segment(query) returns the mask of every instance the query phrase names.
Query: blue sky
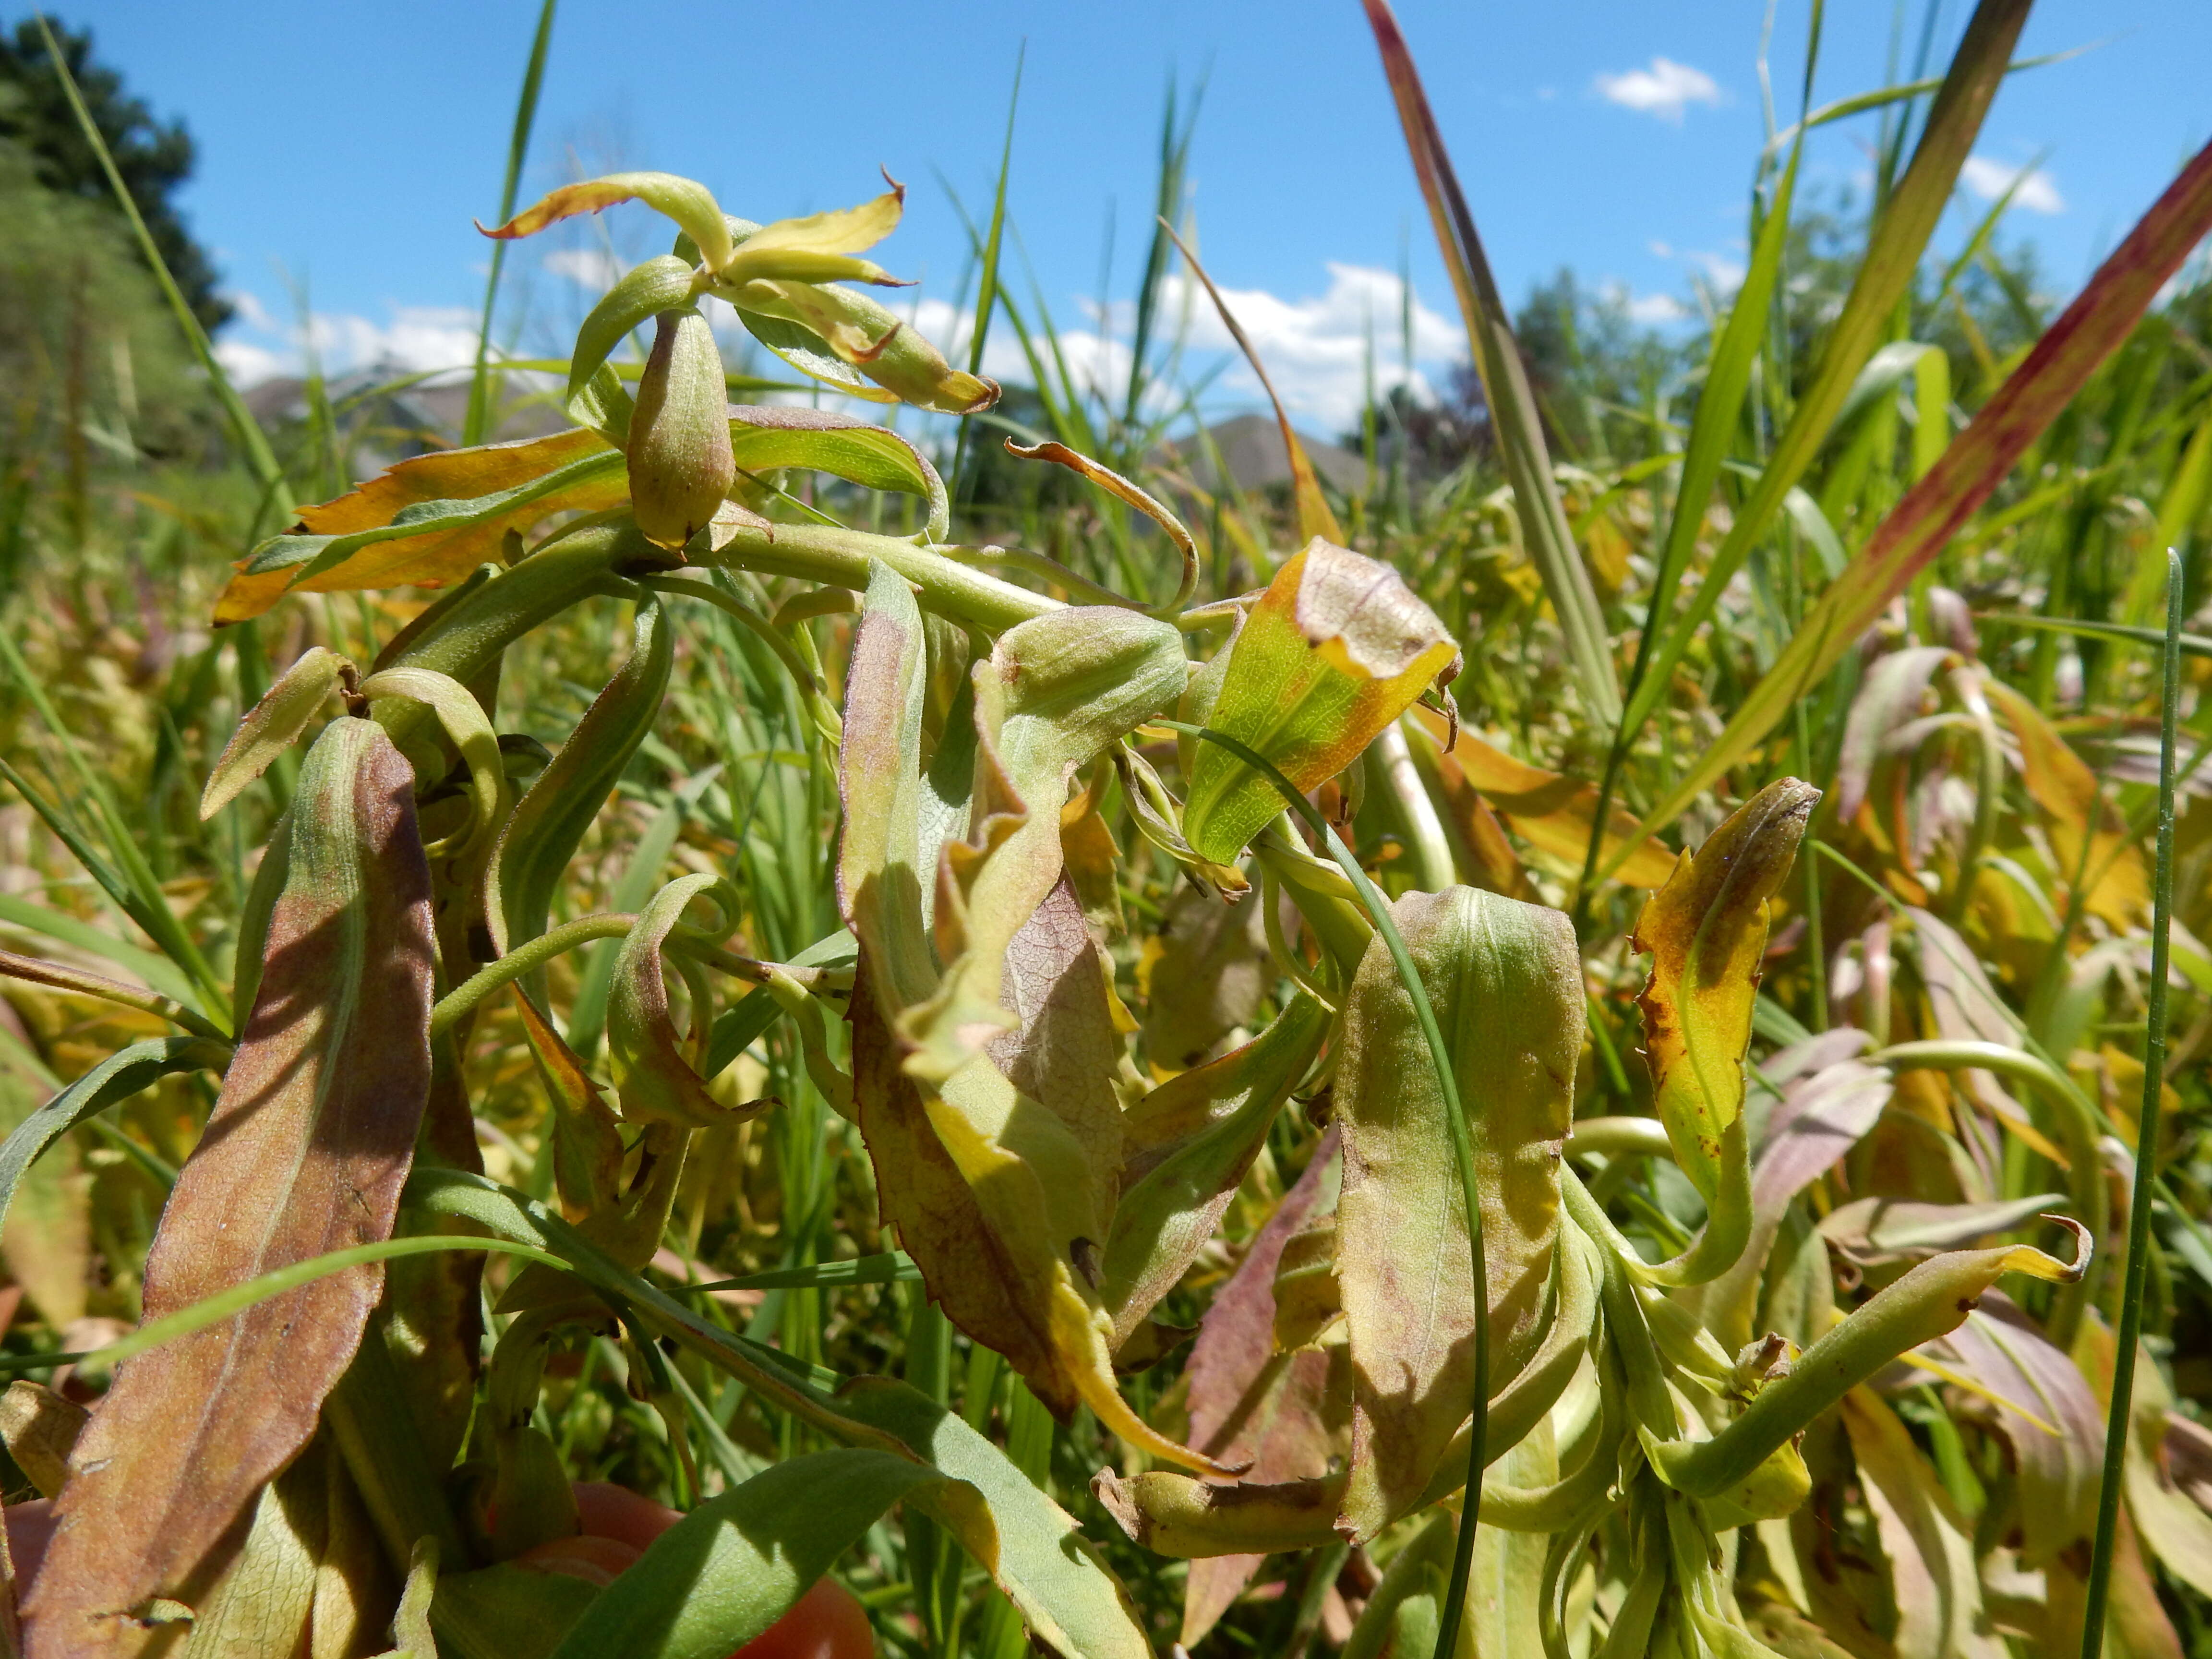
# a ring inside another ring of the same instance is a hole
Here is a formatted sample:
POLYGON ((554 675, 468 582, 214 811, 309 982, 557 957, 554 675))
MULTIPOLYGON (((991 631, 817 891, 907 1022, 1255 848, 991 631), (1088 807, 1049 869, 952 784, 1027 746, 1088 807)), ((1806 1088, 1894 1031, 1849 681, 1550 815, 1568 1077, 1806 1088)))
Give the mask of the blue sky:
MULTIPOLYGON (((979 211, 988 205, 1016 55, 1027 40, 1010 204, 1036 289, 1104 374, 1123 361, 1095 296, 1131 292, 1146 228, 1165 83, 1205 84, 1191 167, 1201 251, 1307 423, 1328 430, 1355 408, 1370 315, 1389 371, 1396 356, 1400 249, 1410 240, 1420 361, 1432 377, 1459 336, 1371 44, 1355 0, 1116 0, 1112 5, 1022 5, 973 0, 762 5, 749 0, 563 0, 524 198, 585 172, 645 166, 700 177, 732 211, 760 220, 849 204, 873 192, 879 163, 910 185, 906 224, 874 257, 921 283, 924 325, 947 330, 967 246, 939 173, 979 211)), ((82 0, 58 15, 95 31, 99 52, 161 112, 188 120, 202 157, 183 204, 246 308, 225 349, 240 370, 262 373, 297 357, 293 283, 304 282, 328 359, 433 366, 456 352, 480 299, 486 248, 469 222, 495 213, 515 91, 537 8, 527 0, 82 0)), ((1745 189, 1764 131, 1757 59, 1765 7, 1756 0, 1564 0, 1547 5, 1403 0, 1400 9, 1503 287, 1513 298, 1563 264, 1656 316, 1741 258, 1745 189)), ((2005 230, 2039 245, 2050 292, 2067 295, 2211 131, 2212 8, 2197 0, 2043 0, 2027 28, 2026 55, 2103 43, 2071 61, 2014 77, 1998 99, 1939 246, 1964 237, 1985 192, 2033 163, 2005 230)), ((526 348, 562 349, 608 262, 664 251, 665 231, 635 206, 520 259, 516 301, 526 348)), ((1832 0, 1814 100, 1819 104, 1883 83, 1900 10, 1905 69, 1917 48, 1922 9, 1832 0)), ((1776 0, 1773 90, 1785 122, 1796 109, 1808 5, 1776 0)), ((1839 191, 1863 170, 1874 126, 1868 119, 1832 129, 1813 152, 1812 179, 1839 191)), ((1968 13, 1967 0, 1944 0, 1936 15, 1937 68, 1968 13)), ((1236 371, 1212 394, 1225 410, 1253 392, 1236 371)))

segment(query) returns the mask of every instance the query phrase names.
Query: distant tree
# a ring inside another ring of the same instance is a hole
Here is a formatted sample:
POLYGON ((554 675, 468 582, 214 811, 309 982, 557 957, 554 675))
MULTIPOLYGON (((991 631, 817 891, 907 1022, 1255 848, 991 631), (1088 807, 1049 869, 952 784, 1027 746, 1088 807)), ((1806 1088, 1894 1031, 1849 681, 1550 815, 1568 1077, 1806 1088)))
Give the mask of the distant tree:
MULTIPOLYGON (((120 74, 94 61, 90 31, 55 28, 64 61, 163 259, 200 322, 211 331, 230 318, 233 308, 216 294, 216 273, 206 252, 191 237, 171 198, 192 173, 196 146, 180 120, 158 121, 143 100, 127 94, 120 74)), ((14 140, 32 159, 39 183, 57 192, 106 204, 113 201, 110 185, 74 113, 35 21, 19 22, 11 39, 0 32, 0 137, 14 140)))

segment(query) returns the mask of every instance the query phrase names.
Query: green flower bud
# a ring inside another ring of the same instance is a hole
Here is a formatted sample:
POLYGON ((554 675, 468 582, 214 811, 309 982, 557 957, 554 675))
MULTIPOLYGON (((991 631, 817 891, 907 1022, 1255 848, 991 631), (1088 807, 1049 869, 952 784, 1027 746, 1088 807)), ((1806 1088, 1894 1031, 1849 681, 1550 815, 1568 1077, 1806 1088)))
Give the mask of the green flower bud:
POLYGON ((722 362, 708 321, 696 307, 686 307, 658 313, 654 346, 639 385, 629 431, 628 468, 634 517, 642 534, 662 548, 679 549, 714 516, 735 480, 722 362))

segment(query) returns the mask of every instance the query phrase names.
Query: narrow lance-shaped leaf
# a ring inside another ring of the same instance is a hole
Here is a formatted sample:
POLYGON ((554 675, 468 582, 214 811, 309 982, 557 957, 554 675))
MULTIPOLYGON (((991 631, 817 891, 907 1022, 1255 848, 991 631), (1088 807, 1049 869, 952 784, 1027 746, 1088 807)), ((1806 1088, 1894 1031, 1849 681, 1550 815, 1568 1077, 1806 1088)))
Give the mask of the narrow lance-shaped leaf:
POLYGON ((1559 1165, 1571 1116, 1586 1000, 1572 928, 1563 913, 1467 888, 1401 898, 1393 911, 1449 1048, 1471 1136, 1482 1208, 1490 1307, 1475 1307, 1465 1211, 1443 1102, 1410 1000, 1379 939, 1361 961, 1347 1000, 1335 1099, 1346 1160, 1337 1224, 1337 1261, 1353 1364, 1352 1451, 1340 1529, 1363 1541, 1415 1505, 1467 1417, 1474 1393, 1475 1320, 1490 1320, 1492 1392, 1514 1376, 1544 1335, 1559 1231, 1559 1165))
POLYGON ((852 1449, 814 1453, 779 1463, 700 1506, 660 1536, 590 1605, 556 1650, 556 1659, 723 1659, 760 1635, 792 1607, 844 1550, 859 1540, 893 1504, 933 1486, 937 1504, 981 1507, 980 1494, 926 1464, 876 1450, 852 1449))
POLYGON ((619 503, 627 491, 617 452, 599 434, 578 429, 536 439, 431 453, 402 461, 349 493, 325 504, 300 509, 297 530, 264 544, 239 565, 217 603, 214 619, 220 626, 266 612, 295 586, 309 592, 368 590, 404 586, 444 586, 496 556, 507 528, 527 529, 558 512, 598 510, 619 503), (452 515, 441 510, 398 534, 376 534, 409 508, 502 497, 487 514, 452 515), (336 538, 367 535, 349 556, 302 579, 297 571, 336 538), (532 486, 556 474, 553 489, 541 492, 532 486))
POLYGON ((262 775, 300 737, 352 665, 336 653, 317 644, 305 651, 249 710, 211 769, 198 807, 202 822, 212 817, 262 775))
POLYGON ((673 664, 674 630, 659 600, 647 595, 637 605, 630 654, 599 695, 556 757, 515 805, 496 846, 489 879, 488 915, 495 946, 501 954, 542 934, 568 862, 659 712, 673 664))
POLYGON ((1742 1072, 1768 931, 1769 902, 1787 876, 1820 792, 1796 779, 1770 785, 1717 829, 1694 856, 1685 854, 1668 883, 1647 901, 1632 943, 1652 957, 1651 975, 1639 999, 1656 1107, 1682 1169, 1709 1206, 1708 1220, 1698 1240, 1667 1275, 1674 1283, 1698 1284, 1726 1270, 1743 1250, 1752 1220, 1749 1154, 1741 1115, 1745 1085, 1742 1072))
MULTIPOLYGON (((1300 790, 1311 790, 1343 769, 1435 681, 1455 675, 1459 653, 1442 623, 1391 568, 1316 538, 1281 568, 1238 633, 1206 722, 1271 760, 1300 790)), ((1232 862, 1249 839, 1283 810, 1273 783, 1218 744, 1203 744, 1184 756, 1188 784, 1182 831, 1199 857, 1219 865, 1232 862)))
POLYGON ((1654 1468, 1668 1484, 1695 1497, 1712 1498, 1739 1487, 1773 1454, 1819 1415, 1900 1354, 1955 1329, 1973 1309, 1978 1297, 2006 1273, 2021 1273, 2057 1284, 2075 1283, 2086 1269, 2091 1245, 2087 1231, 2068 1218, 2052 1216, 2075 1235, 2075 1260, 2069 1265, 2027 1245, 1948 1253, 1913 1267, 1805 1350, 1786 1376, 1769 1379, 1739 1416, 1711 1439, 1645 1443, 1654 1468))
POLYGON ((1130 1113, 1125 1133, 1129 1158, 1104 1251, 1101 1294, 1114 1316, 1118 1346, 1182 1278, 1212 1234, 1291 1091, 1314 1061, 1330 1024, 1329 1012, 1308 996, 1297 995, 1260 1036, 1214 1062, 1182 1073, 1152 1091, 1130 1113))
POLYGON ((1586 703, 1595 719, 1610 725, 1620 712, 1620 696, 1601 611, 1559 495, 1538 405, 1504 303, 1408 48, 1387 0, 1364 0, 1415 170, 1460 307, 1512 492, 1524 547, 1537 567, 1566 641, 1568 655, 1586 703))
POLYGON ((2031 0, 1979 0, 1931 108, 1911 161, 1883 206, 1843 310, 1826 334, 1812 382, 1797 401, 1787 426, 1707 571, 1690 609, 1666 635, 1627 717, 1631 730, 1639 730, 1673 679, 1673 670, 1695 629, 1711 616, 1725 588, 1814 459, 1844 408, 1865 363, 1888 330, 1972 150, 2027 15, 2031 0))
MULTIPOLYGON (((295 803, 287 882, 276 906, 259 992, 204 1136, 178 1180, 147 1263, 144 1311, 158 1319, 269 1270, 389 1236, 427 1094, 432 950, 428 873, 414 822, 411 771, 375 724, 345 716, 331 723, 309 754, 295 803)), ((324 1399, 352 1358, 382 1281, 371 1265, 330 1275, 125 1363, 77 1445, 53 1545, 27 1610, 41 1659, 122 1652, 138 1639, 132 1613, 151 1597, 198 1595, 204 1562, 264 1484, 309 1438, 324 1399)))
POLYGON ((478 230, 489 238, 506 240, 527 236, 566 219, 632 200, 641 200, 674 221, 696 244, 708 266, 717 269, 726 263, 733 248, 724 216, 711 192, 697 182, 664 173, 642 171, 614 174, 558 188, 499 228, 478 230))
POLYGON ((2197 155, 1933 467, 1893 508, 1846 572, 1808 611, 1783 653, 1674 789, 1639 826, 1645 835, 1662 828, 1730 768, 1740 763, 1849 652, 1888 603, 1954 539, 2041 433, 2073 399, 2095 368, 2127 337, 2152 301, 2212 225, 2212 145, 2197 155))

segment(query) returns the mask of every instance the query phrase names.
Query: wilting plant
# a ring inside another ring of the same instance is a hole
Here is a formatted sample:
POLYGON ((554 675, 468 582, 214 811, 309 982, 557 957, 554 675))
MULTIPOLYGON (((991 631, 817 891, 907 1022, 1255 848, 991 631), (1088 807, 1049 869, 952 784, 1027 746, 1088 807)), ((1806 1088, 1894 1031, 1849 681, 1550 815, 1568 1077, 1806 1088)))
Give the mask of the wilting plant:
MULTIPOLYGON (((2163 647, 2162 841, 1982 647, 1966 603, 1922 574, 2080 392, 2212 220, 2212 161, 2201 156, 1957 435, 1924 345, 1884 338, 2017 36, 2024 7, 1984 0, 1876 219, 1865 267, 1768 452, 1747 416, 1806 119, 1761 167, 1762 233, 1650 532, 1648 610, 1622 652, 1577 544, 1654 471, 1624 468, 1571 520, 1539 410, 1403 41, 1370 7, 1488 391, 1508 490, 1455 508, 1509 524, 1550 619, 1515 622, 1577 689, 1594 783, 1507 753, 1464 599, 1352 548, 1285 422, 1297 544, 1254 591, 1199 595, 1208 551, 1167 501, 1065 441, 1013 446, 1157 527, 1116 544, 1143 597, 1026 550, 960 543, 937 465, 890 427, 792 404, 735 404, 702 301, 724 301, 765 351, 842 395, 967 417, 998 395, 865 293, 904 198, 758 226, 673 176, 631 173, 563 188, 486 234, 503 240, 631 201, 677 228, 583 321, 551 436, 426 453, 313 507, 239 562, 215 613, 241 631, 314 595, 439 590, 387 634, 307 644, 253 697, 203 781, 201 818, 266 823, 221 969, 119 828, 129 816, 76 748, 82 805, 6 775, 162 954, 108 944, 133 983, 49 957, 0 953, 14 981, 161 1030, 85 1067, 0 1145, 0 1203, 37 1200, 74 1133, 153 1101, 190 1123, 174 1169, 117 1130, 168 1189, 143 1265, 137 1329, 94 1350, 14 1356, 95 1402, 22 1381, 0 1403, 0 1436, 40 1505, 9 1509, 29 1659, 108 1653, 715 1656, 800 1634, 866 1650, 868 1613, 825 1577, 850 1550, 879 1635, 902 1652, 1139 1656, 1173 1638, 1381 1654, 1954 1654, 2072 1647, 2084 1623, 2132 1653, 2179 1650, 2151 1568, 2212 1595, 2205 1436, 2134 1359, 2155 1190, 2171 1255, 2212 1279, 2212 1243, 2158 1161, 2168 950, 2200 1002, 2212 969, 2172 910, 2179 565, 2166 626, 2044 621, 2163 647), (1833 578, 1684 767, 1644 727, 1680 676, 1741 674, 1701 623, 1783 512, 1833 578), (610 1394, 629 1413, 630 1487, 582 1477, 610 1394), (545 653, 598 688, 539 740, 545 653), (825 1338, 820 1298, 856 1288, 906 1312, 825 1338), (1741 797, 1672 854, 1651 839, 1725 780, 1741 797), (641 830, 619 800, 646 763, 685 775, 641 830), (776 1265, 702 1279, 708 1225, 776 1265), (1730 518, 1708 517, 1729 465, 1745 475, 1730 518), (671 745, 721 732, 713 765, 671 745)), ((98 955, 96 929, 15 900, 0 921, 98 955)), ((2212 471, 2199 386, 2188 489, 2212 471)))

